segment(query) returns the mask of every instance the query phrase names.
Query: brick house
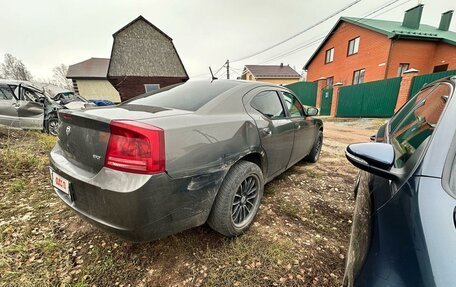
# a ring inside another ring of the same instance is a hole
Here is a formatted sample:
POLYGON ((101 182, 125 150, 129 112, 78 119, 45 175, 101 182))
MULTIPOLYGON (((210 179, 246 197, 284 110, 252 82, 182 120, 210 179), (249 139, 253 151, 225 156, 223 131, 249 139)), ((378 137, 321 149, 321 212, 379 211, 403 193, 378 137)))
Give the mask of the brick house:
POLYGON ((109 63, 109 59, 105 58, 91 58, 86 60, 69 66, 66 77, 72 80, 74 91, 86 99, 107 100, 115 102, 120 102, 120 97, 118 92, 107 79, 107 74, 109 63))
POLYGON ((266 82, 274 84, 284 85, 293 83, 299 81, 301 77, 301 75, 288 65, 279 64, 281 65, 247 65, 245 66, 242 74, 241 79, 246 80, 266 82))
POLYGON ((160 88, 187 81, 189 77, 174 45, 171 38, 143 17, 140 16, 131 22, 112 35, 114 39, 107 75, 108 79, 119 92, 122 101, 124 101, 138 95, 160 88))
POLYGON ((403 72, 411 68, 417 69, 422 74, 456 69, 456 33, 449 30, 453 11, 451 10, 442 14, 439 27, 435 27, 420 23, 423 5, 419 5, 406 11, 402 22, 371 19, 364 19, 349 17, 341 17, 305 65, 304 68, 307 72, 307 81, 313 81, 323 78, 327 79, 327 87, 339 82, 344 85, 348 85, 379 80, 401 76, 403 72))

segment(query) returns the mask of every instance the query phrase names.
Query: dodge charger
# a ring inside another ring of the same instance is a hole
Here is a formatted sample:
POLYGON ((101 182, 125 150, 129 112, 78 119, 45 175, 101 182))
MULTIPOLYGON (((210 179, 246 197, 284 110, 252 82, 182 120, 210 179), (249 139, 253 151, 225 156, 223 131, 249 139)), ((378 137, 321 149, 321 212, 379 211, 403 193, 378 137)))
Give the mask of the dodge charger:
POLYGON ((211 81, 191 81, 144 94, 115 106, 97 108, 85 110, 63 110, 59 112, 59 122, 58 141, 50 154, 50 169, 53 187, 60 199, 87 221, 101 228, 133 241, 149 241, 207 223, 216 231, 228 237, 240 236, 251 224, 258 211, 265 184, 301 160, 315 162, 319 159, 323 138, 323 125, 320 119, 313 118, 318 112, 317 108, 303 106, 295 94, 286 88, 272 84, 244 81, 215 80, 211 81))

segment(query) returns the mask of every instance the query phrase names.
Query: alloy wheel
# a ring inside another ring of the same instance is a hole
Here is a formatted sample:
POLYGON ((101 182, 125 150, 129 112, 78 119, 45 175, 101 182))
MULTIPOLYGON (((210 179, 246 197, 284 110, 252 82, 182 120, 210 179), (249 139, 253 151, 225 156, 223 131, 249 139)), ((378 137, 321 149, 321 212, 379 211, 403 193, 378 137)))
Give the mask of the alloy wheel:
POLYGON ((254 175, 250 175, 241 183, 236 192, 234 196, 231 213, 232 213, 232 220, 235 226, 238 227, 242 226, 249 222, 256 212, 259 190, 259 182, 258 178, 254 175))
POLYGON ((59 126, 58 121, 52 120, 48 123, 48 130, 49 134, 56 136, 58 133, 58 128, 59 126))

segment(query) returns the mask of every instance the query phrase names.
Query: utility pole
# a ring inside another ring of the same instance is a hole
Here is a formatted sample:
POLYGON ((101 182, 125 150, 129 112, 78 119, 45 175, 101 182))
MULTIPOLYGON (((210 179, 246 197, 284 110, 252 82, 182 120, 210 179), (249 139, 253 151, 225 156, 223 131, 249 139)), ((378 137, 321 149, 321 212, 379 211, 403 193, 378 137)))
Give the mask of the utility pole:
POLYGON ((229 64, 229 60, 226 61, 227 75, 227 79, 230 79, 230 75, 229 64))

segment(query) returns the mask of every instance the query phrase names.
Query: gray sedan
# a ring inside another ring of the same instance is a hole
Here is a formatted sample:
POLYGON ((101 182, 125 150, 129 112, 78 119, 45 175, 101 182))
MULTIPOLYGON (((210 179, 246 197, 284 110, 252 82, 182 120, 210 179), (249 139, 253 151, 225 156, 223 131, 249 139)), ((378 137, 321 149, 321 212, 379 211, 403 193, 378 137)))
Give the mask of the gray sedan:
POLYGON ((265 83, 241 81, 216 80, 214 81, 191 81, 142 95, 116 106, 94 108, 89 110, 63 110, 59 112, 59 124, 58 142, 50 154, 52 182, 56 193, 64 202, 85 219, 95 225, 132 241, 149 241, 207 223, 214 229, 227 237, 239 236, 251 225, 258 210, 265 184, 301 160, 316 162, 319 158, 323 137, 323 126, 321 120, 313 118, 318 112, 317 108, 303 106, 295 95, 286 88, 265 83))

